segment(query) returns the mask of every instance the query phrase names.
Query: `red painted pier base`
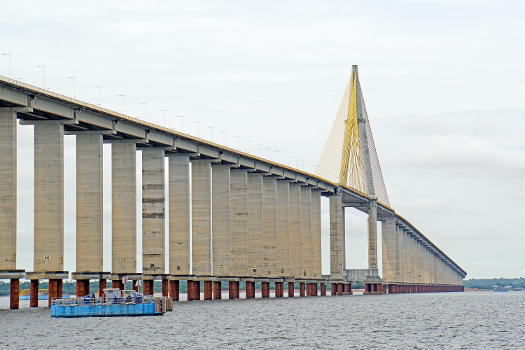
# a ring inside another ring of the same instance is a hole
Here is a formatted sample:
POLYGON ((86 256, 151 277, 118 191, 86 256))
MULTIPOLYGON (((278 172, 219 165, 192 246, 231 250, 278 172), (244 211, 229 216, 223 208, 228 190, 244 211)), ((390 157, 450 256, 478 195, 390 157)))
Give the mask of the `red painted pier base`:
POLYGON ((112 288, 120 288, 118 289, 122 290, 124 289, 124 285, 121 280, 112 280, 112 288))
POLYGON ((229 299, 234 299, 239 298, 239 281, 229 281, 229 299))
POLYGON ((212 293, 213 295, 213 299, 218 300, 220 300, 222 297, 222 285, 221 281, 213 281, 212 289, 213 289, 212 293))
POLYGON ((283 282, 275 282, 275 296, 276 298, 280 298, 283 297, 284 293, 284 291, 283 282))
POLYGON ((388 291, 389 294, 412 293, 419 293, 442 292, 460 292, 464 291, 464 286, 460 285, 407 285, 401 285, 391 284, 383 287, 382 286, 380 290, 384 292, 388 291))
POLYGON ((167 279, 162 279, 162 296, 167 297, 169 296, 169 280, 167 279))
POLYGON ((10 309, 18 309, 19 307, 19 279, 11 279, 10 282, 10 309))
POLYGON ((31 280, 30 283, 30 307, 38 307, 38 296, 39 284, 39 280, 37 279, 35 280, 31 280))
POLYGON ((321 283, 320 286, 320 295, 322 296, 326 296, 326 285, 323 283, 321 283))
POLYGON ((200 300, 200 281, 193 281, 193 294, 192 299, 195 300, 200 300))
POLYGON ((288 282, 288 297, 294 297, 295 286, 294 282, 288 282))
POLYGON ((304 297, 305 295, 305 283, 299 283, 299 287, 300 297, 304 297))
POLYGON ((152 280, 143 280, 143 295, 146 296, 152 296, 154 293, 154 281, 152 280))
POLYGON ((107 283, 106 279, 100 279, 99 281, 99 285, 98 292, 99 296, 103 296, 104 293, 103 290, 106 289, 107 285, 107 283))
POLYGON ((204 281, 204 300, 212 300, 212 281, 204 281))
POLYGON ((269 282, 262 282, 261 284, 262 294, 262 298, 269 298, 270 293, 269 292, 269 282))
POLYGON ((187 283, 187 301, 192 301, 193 299, 193 282, 192 280, 188 280, 187 283))
POLYGON ((337 294, 337 284, 335 283, 331 283, 331 295, 334 296, 337 294))
POLYGON ((339 296, 343 295, 343 284, 341 283, 337 283, 337 295, 339 296))
POLYGON ((179 280, 171 280, 169 283, 170 289, 169 294, 173 301, 179 301, 179 280))
POLYGON ((78 297, 82 297, 86 296, 90 294, 90 284, 89 286, 90 281, 86 279, 81 279, 83 280, 77 280, 76 283, 76 296, 78 297))
POLYGON ((246 299, 250 299, 255 298, 255 282, 249 281, 247 281, 246 284, 246 299))
POLYGON ((49 280, 48 295, 48 307, 51 307, 52 300, 58 298, 58 281, 60 280, 55 279, 51 279, 49 280))

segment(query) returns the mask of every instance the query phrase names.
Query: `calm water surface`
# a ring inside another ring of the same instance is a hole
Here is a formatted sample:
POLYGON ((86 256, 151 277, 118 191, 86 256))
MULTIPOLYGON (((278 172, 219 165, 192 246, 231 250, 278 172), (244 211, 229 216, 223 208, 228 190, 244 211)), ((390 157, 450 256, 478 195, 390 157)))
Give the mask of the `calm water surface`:
MULTIPOLYGON (((0 310, 0 349, 229 349, 485 349, 525 349, 525 294, 520 292, 495 293, 491 292, 466 292, 460 293, 416 294, 368 296, 313 297, 288 299, 181 302, 176 304, 174 311, 159 317, 134 317, 51 319, 49 309, 0 310)), ((9 299, 1 298, 0 307, 5 308, 9 299)))

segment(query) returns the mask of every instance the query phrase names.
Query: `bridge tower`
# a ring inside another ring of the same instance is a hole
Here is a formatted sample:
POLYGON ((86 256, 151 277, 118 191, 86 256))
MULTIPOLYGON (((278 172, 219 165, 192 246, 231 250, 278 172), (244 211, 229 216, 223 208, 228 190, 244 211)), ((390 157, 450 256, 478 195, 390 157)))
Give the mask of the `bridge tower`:
MULTIPOLYGON (((377 258, 377 200, 385 205, 390 206, 388 197, 365 105, 359 78, 357 65, 353 65, 351 75, 338 111, 318 165, 316 169, 316 175, 326 178, 345 187, 356 189, 370 197, 369 206, 365 209, 368 213, 368 268, 376 271, 378 267, 377 258)), ((342 265, 331 272, 337 274, 344 269, 344 247, 343 242, 343 261, 334 262, 342 265)))

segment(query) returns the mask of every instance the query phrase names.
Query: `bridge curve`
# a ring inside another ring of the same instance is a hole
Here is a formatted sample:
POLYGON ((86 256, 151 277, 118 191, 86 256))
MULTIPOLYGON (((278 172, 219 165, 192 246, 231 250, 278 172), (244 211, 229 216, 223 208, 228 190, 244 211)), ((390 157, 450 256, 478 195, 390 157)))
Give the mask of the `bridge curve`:
MULTIPOLYGON (((283 282, 299 283, 308 294, 317 294, 318 285, 329 283, 337 290, 352 281, 352 276, 344 272, 344 225, 340 214, 347 206, 369 213, 369 231, 377 230, 377 221, 383 221, 383 279, 371 279, 368 292, 381 291, 396 292, 413 291, 408 286, 433 287, 425 291, 462 290, 462 279, 467 273, 404 218, 374 196, 310 173, 177 131, 17 81, 0 76, 0 255, 0 278, 10 278, 13 284, 23 277, 31 279, 32 290, 38 289, 38 279, 50 279, 50 298, 61 293, 61 281, 68 276, 63 264, 63 212, 63 135, 77 135, 77 229, 76 266, 77 294, 82 295, 89 290, 89 279, 112 280, 114 286, 121 286, 123 277, 143 281, 145 293, 152 292, 154 280, 163 280, 163 293, 178 295, 179 280, 187 280, 191 298, 198 298, 199 281, 204 281, 205 299, 210 298, 221 281, 229 281, 231 297, 238 295, 239 281, 246 281, 247 293, 251 293, 255 281, 263 282, 263 294, 270 282, 275 283, 276 296, 283 295, 283 282), (16 270, 16 200, 17 166, 16 153, 17 119, 21 125, 35 125, 35 218, 34 271, 16 270), (112 144, 113 248, 111 273, 102 269, 102 146, 105 142, 112 144), (135 238, 135 153, 142 149, 143 225, 143 272, 136 271, 135 238), (331 274, 323 277, 321 270, 321 253, 320 196, 330 196, 331 274), (164 157, 169 157, 169 271, 164 264, 164 225, 166 210, 164 206, 164 157), (404 271, 431 258, 440 264, 440 275, 412 278, 404 271), (400 235, 414 241, 414 249, 424 248, 417 256, 399 243, 400 235), (190 209, 192 213, 192 233, 190 237, 190 209), (212 221, 212 216, 224 218, 212 221)), ((369 261, 374 259, 374 252, 369 251, 369 261)))

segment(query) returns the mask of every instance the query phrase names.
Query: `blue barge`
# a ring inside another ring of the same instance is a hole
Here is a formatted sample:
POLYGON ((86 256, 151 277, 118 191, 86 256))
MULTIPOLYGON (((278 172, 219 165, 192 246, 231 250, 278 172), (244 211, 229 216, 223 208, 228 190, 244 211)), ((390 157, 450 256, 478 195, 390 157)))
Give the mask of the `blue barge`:
POLYGON ((145 296, 132 290, 124 290, 122 291, 117 288, 104 289, 104 298, 85 297, 58 299, 52 301, 51 312, 51 317, 82 317, 131 316, 162 315, 167 311, 171 311, 173 306, 172 300, 167 297, 163 297, 145 296))

